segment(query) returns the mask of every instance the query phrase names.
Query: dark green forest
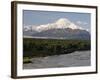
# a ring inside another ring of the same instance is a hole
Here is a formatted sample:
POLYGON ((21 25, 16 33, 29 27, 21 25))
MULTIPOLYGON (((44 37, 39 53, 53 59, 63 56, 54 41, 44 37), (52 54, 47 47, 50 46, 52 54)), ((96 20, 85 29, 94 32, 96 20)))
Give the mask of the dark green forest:
POLYGON ((91 45, 90 42, 91 44, 90 40, 70 40, 58 39, 60 40, 54 39, 41 39, 27 38, 23 38, 23 55, 24 59, 26 56, 27 58, 30 57, 28 58, 37 57, 41 57, 54 55, 67 54, 71 53, 75 51, 81 51, 90 50, 91 45))

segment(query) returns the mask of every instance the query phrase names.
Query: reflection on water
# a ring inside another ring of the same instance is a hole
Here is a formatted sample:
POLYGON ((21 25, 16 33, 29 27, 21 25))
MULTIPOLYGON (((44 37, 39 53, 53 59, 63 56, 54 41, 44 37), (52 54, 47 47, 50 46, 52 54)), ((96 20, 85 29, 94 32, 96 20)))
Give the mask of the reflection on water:
POLYGON ((91 59, 90 52, 91 51, 78 51, 68 54, 57 55, 44 57, 34 58, 30 59, 32 60, 32 63, 24 64, 23 63, 23 68, 26 69, 35 69, 38 68, 36 69, 41 68, 48 68, 63 67, 67 67, 82 66, 90 66, 91 62, 91 61, 90 57, 91 59))

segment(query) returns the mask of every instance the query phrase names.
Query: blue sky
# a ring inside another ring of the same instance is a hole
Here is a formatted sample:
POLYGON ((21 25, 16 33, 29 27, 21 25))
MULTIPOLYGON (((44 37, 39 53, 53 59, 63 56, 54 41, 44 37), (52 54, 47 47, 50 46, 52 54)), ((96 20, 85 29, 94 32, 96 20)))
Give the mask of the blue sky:
POLYGON ((89 13, 79 13, 67 12, 63 12, 49 11, 41 11, 27 10, 23 10, 23 24, 24 26, 31 25, 39 25, 43 24, 52 23, 61 18, 66 18, 70 20, 72 22, 84 28, 89 30, 90 32, 90 28, 91 24, 90 26, 91 22, 90 24, 91 16, 91 14, 89 13))

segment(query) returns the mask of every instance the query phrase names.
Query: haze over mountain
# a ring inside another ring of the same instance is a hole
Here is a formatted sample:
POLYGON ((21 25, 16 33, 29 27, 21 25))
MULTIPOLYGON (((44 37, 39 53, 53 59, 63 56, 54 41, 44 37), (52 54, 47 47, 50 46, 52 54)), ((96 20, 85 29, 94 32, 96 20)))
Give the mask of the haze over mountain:
POLYGON ((50 23, 42 25, 37 25, 39 26, 34 25, 24 26, 24 37, 28 37, 39 38, 46 38, 61 39, 90 39, 90 33, 85 29, 84 29, 81 27, 77 25, 65 18, 62 18, 52 23, 50 23))

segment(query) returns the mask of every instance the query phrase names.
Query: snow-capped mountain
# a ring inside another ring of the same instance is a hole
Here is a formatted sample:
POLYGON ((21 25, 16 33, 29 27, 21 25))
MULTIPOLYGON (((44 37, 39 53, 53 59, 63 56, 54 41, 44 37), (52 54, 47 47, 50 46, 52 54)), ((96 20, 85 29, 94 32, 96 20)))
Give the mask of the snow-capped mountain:
POLYGON ((62 18, 53 23, 50 23, 42 25, 37 26, 33 25, 25 26, 24 29, 26 31, 31 30, 35 31, 40 32, 52 29, 61 29, 66 28, 77 29, 86 30, 84 29, 83 28, 78 26, 79 25, 76 25, 67 19, 66 18, 62 18))
POLYGON ((70 21, 68 19, 62 18, 58 20, 53 23, 50 23, 46 24, 37 26, 33 25, 27 26, 24 27, 24 36, 41 37, 40 38, 42 37, 51 38, 57 38, 72 39, 90 39, 90 33, 86 30, 70 21))

